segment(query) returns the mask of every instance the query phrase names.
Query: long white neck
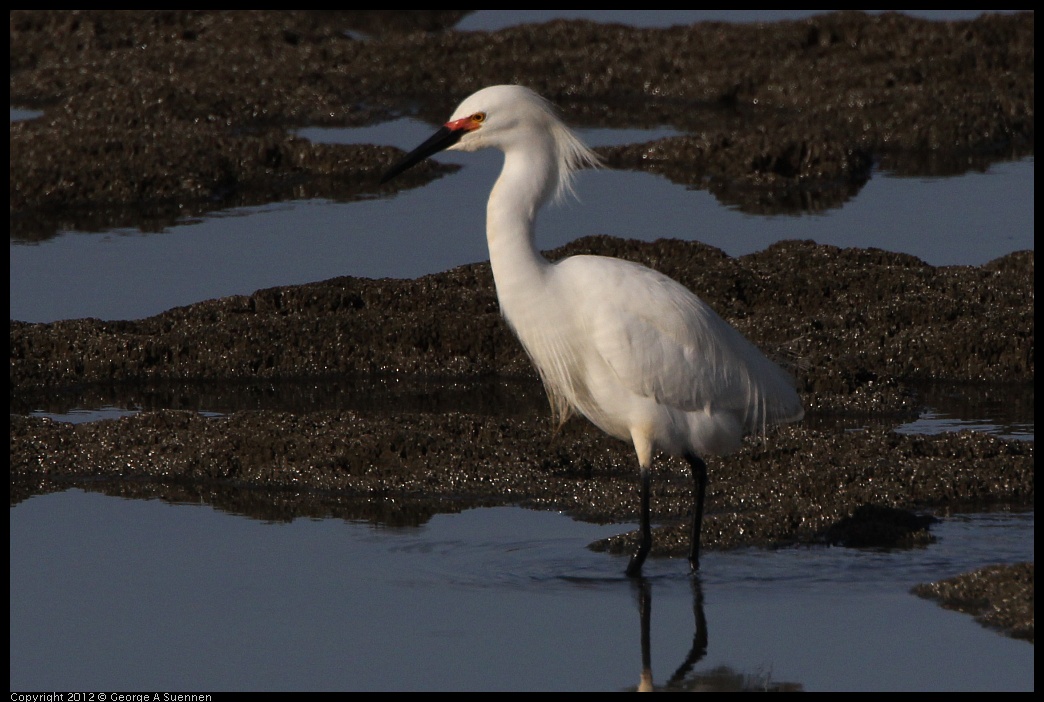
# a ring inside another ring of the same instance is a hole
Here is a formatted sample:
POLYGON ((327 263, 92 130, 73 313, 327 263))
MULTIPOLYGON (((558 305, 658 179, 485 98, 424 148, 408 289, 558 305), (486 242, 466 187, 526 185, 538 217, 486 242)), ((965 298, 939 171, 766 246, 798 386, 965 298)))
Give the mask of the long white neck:
POLYGON ((487 208, 487 240, 492 270, 502 313, 517 328, 514 319, 532 304, 540 304, 534 299, 544 287, 541 282, 550 265, 537 249, 534 236, 534 222, 539 209, 555 190, 558 182, 558 161, 553 148, 530 148, 506 149, 502 172, 492 189, 487 208))

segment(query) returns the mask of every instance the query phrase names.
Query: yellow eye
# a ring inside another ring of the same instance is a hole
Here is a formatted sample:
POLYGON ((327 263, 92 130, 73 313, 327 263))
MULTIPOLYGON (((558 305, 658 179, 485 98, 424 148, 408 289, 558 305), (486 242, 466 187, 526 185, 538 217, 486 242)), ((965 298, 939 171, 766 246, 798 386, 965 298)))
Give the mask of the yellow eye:
POLYGON ((470 117, 473 122, 479 123, 483 122, 486 118, 486 113, 482 112, 477 112, 470 117))

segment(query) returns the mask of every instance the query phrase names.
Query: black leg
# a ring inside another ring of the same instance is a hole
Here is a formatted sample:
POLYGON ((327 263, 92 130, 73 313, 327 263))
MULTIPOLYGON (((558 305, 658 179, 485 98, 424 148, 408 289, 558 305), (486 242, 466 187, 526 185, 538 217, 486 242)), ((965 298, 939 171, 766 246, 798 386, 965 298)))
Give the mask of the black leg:
POLYGON ((704 506, 707 478, 707 470, 704 461, 695 455, 687 455, 686 458, 692 468, 694 483, 694 510, 691 535, 689 560, 691 569, 695 571, 699 569, 700 538, 704 506))
POLYGON ((640 540, 639 545, 632 557, 626 570, 626 575, 630 577, 636 577, 640 575, 642 566, 651 547, 650 512, 650 470, 643 467, 641 471, 641 496, 640 519, 640 540))

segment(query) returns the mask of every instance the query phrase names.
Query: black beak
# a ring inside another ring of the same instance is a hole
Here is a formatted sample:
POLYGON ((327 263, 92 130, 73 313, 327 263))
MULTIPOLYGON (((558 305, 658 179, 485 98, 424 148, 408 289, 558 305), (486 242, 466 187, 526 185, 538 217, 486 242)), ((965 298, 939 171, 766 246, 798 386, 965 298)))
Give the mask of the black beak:
POLYGON ((458 142, 467 130, 458 128, 454 129, 444 126, 424 142, 388 169, 379 180, 383 184, 430 156, 453 145, 458 142))

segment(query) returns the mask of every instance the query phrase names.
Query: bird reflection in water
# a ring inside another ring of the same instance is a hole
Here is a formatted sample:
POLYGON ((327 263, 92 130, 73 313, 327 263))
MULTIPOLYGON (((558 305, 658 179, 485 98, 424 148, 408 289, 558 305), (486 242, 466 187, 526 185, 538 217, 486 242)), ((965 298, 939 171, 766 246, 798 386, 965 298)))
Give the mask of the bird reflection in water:
POLYGON ((632 583, 636 591, 641 625, 641 651, 642 665, 639 683, 636 690, 640 692, 663 691, 803 691, 801 684, 772 682, 766 675, 745 675, 725 666, 719 666, 705 672, 693 674, 693 669, 706 655, 708 648, 708 636, 702 588, 699 578, 694 576, 691 580, 693 599, 694 629, 692 644, 687 655, 665 684, 657 686, 653 680, 651 656, 651 622, 652 584, 646 577, 635 578, 632 583))

